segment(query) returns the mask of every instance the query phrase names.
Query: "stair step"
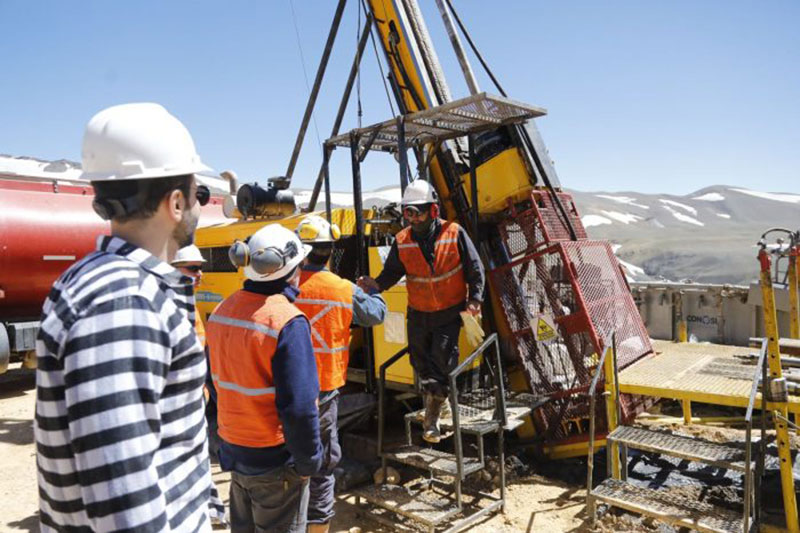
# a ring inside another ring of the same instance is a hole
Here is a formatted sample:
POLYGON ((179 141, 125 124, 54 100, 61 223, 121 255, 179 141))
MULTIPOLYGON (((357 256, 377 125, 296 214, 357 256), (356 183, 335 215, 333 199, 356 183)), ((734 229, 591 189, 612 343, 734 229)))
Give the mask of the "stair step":
POLYGON ((743 529, 743 515, 708 503, 676 495, 671 495, 662 491, 635 486, 620 480, 607 479, 590 493, 598 501, 636 513, 650 516, 669 524, 689 528, 708 533, 741 533, 743 529))
MULTIPOLYGON (((407 445, 383 452, 383 457, 390 460, 443 475, 457 476, 458 472, 456 456, 443 451, 411 445, 407 445)), ((463 457, 463 477, 482 469, 484 465, 477 457, 463 457)))
MULTIPOLYGON (((498 422, 493 419, 494 411, 487 409, 479 409, 459 404, 459 419, 461 431, 468 434, 482 435, 498 431, 498 422)), ((507 423, 505 427, 506 431, 514 430, 524 424, 524 417, 529 414, 530 408, 519 406, 507 407, 507 423)), ((452 417, 440 418, 440 428, 443 434, 443 438, 449 437, 453 429, 452 417)), ((404 417, 414 423, 422 424, 424 417, 424 408, 407 414, 404 417)))
POLYGON ((400 485, 372 485, 355 490, 354 494, 364 499, 371 504, 415 520, 429 527, 435 526, 451 518, 460 512, 455 501, 432 490, 426 490, 414 491, 400 485))
POLYGON ((744 472, 746 468, 745 450, 734 446, 712 442, 704 439, 674 435, 663 431, 647 429, 629 426, 619 426, 612 433, 608 435, 607 439, 629 447, 646 451, 660 453, 683 459, 701 462, 720 467, 744 472))

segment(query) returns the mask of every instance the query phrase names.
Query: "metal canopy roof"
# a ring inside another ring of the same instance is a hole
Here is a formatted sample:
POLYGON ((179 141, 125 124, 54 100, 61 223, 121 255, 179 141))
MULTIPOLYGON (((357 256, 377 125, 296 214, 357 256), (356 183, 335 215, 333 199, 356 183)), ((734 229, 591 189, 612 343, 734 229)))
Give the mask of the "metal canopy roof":
MULTIPOLYGON (((546 114, 545 109, 486 93, 479 93, 469 97, 447 103, 437 107, 409 114, 404 117, 405 141, 407 146, 412 147, 439 142, 475 133, 491 130, 504 125, 520 123, 546 114)), ((397 151, 398 137, 398 122, 396 118, 333 137, 327 140, 325 144, 330 147, 350 147, 350 134, 356 134, 359 138, 359 144, 361 148, 384 151, 397 151)))

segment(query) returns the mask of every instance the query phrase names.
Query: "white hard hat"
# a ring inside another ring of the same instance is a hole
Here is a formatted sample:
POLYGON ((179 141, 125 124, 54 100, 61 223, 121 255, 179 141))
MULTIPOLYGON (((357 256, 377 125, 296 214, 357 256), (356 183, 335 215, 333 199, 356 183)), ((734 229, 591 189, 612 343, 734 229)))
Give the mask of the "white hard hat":
POLYGON ((191 263, 198 262, 202 263, 206 262, 197 246, 193 245, 190 245, 179 249, 171 263, 171 265, 176 266, 183 263, 191 263))
POLYGON ((331 224, 323 217, 316 215, 308 215, 300 222, 295 231, 303 243, 327 243, 337 241, 341 235, 341 232, 337 224, 331 224))
POLYGON ((408 185, 405 190, 401 202, 402 206, 411 205, 417 205, 435 203, 437 200, 437 195, 431 184, 426 181, 421 179, 417 179, 408 185))
POLYGON ((278 224, 271 224, 262 228, 252 235, 247 243, 236 241, 229 250, 229 256, 234 265, 244 268, 244 273, 247 278, 254 281, 268 281, 281 279, 291 273, 311 251, 311 246, 302 243, 295 233, 278 224))
POLYGON ((160 105, 152 103, 133 103, 114 106, 99 112, 88 123, 85 130, 82 147, 82 178, 91 181, 128 180, 176 176, 212 170, 201 162, 190 134, 183 124, 160 105))

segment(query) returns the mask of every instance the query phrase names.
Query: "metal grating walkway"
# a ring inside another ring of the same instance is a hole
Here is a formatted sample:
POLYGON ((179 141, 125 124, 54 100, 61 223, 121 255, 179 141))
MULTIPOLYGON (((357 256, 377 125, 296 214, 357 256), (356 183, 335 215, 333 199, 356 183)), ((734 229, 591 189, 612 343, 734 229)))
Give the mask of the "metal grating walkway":
POLYGON ((619 480, 607 479, 591 492, 598 501, 634 512, 647 515, 668 523, 708 533, 741 533, 743 529, 743 521, 741 515, 726 509, 692 499, 665 493, 657 490, 634 486, 619 480))
POLYGON ((371 485, 355 490, 354 494, 370 503, 407 517, 412 518, 428 526, 434 526, 458 514, 459 510, 454 500, 431 490, 414 491, 398 485, 371 485))
MULTIPOLYGON (((384 458, 443 475, 457 476, 458 472, 456 456, 446 452, 430 448, 424 448, 412 445, 405 445, 383 453, 384 458)), ((483 464, 478 458, 470 457, 463 457, 463 475, 466 476, 483 468, 483 464)))
MULTIPOLYGON (((620 392, 625 393, 738 407, 747 407, 755 366, 746 364, 735 358, 734 354, 747 354, 754 350, 749 348, 710 344, 676 343, 665 341, 654 341, 655 355, 643 359, 620 371, 619 376, 620 392), (740 374, 733 374, 730 369, 737 366, 741 367, 740 374), (724 373, 720 367, 726 367, 724 373)), ((789 412, 800 413, 800 397, 789 395, 789 412)), ((755 405, 760 407, 760 393, 755 405)))
POLYGON ((699 461, 723 468, 727 468, 744 472, 746 455, 745 449, 730 445, 719 444, 694 437, 685 437, 671 434, 666 432, 629 426, 619 426, 606 439, 637 449, 651 452, 667 454, 679 458, 694 461, 699 461))

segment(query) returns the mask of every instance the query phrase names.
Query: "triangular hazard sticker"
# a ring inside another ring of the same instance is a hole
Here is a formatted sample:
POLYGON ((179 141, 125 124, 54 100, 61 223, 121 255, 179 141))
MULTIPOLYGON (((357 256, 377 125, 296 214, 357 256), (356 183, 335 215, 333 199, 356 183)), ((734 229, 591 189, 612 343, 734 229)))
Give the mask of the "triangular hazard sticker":
POLYGON ((558 334, 556 330, 554 322, 551 317, 544 315, 532 320, 531 321, 531 325, 534 332, 535 339, 540 342, 546 342, 555 339, 558 334))

